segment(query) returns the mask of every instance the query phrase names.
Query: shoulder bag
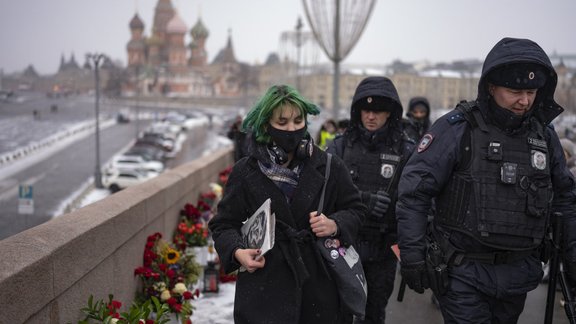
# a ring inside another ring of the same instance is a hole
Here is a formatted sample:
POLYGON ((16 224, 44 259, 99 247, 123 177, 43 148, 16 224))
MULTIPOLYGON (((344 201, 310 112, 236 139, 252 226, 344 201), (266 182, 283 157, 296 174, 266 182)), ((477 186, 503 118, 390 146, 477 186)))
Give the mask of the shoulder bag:
MULTIPOLYGON (((352 245, 347 247, 343 246, 337 237, 322 237, 316 239, 317 246, 332 277, 336 283, 342 305, 347 311, 360 318, 364 318, 367 295, 367 284, 363 268, 358 254, 352 245)), ((318 208, 318 215, 322 213, 326 188, 330 172, 330 168, 332 156, 329 152, 326 167, 325 178, 318 208)))

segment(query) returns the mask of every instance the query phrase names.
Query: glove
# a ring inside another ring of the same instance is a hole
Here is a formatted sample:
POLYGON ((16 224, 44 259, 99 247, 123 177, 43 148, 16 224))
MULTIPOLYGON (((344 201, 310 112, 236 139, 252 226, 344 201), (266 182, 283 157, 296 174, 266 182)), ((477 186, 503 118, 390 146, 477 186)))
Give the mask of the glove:
POLYGON ((369 207, 371 215, 377 218, 382 218, 388 210, 391 200, 387 193, 384 191, 379 191, 375 194, 370 194, 370 202, 369 207))
POLYGON ((401 274, 404 281, 405 281, 409 288, 420 294, 424 293, 424 289, 428 288, 428 281, 427 274, 424 261, 414 263, 406 264, 401 264, 401 274))

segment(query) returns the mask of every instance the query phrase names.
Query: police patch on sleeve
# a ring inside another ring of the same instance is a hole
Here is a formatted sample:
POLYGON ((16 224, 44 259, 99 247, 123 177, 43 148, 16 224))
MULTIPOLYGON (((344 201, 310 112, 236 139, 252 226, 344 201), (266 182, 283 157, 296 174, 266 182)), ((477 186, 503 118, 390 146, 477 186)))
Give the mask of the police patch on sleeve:
POLYGON ((419 144, 417 149, 418 153, 420 153, 424 151, 429 147, 432 142, 434 137, 430 133, 426 133, 422 138, 419 144))

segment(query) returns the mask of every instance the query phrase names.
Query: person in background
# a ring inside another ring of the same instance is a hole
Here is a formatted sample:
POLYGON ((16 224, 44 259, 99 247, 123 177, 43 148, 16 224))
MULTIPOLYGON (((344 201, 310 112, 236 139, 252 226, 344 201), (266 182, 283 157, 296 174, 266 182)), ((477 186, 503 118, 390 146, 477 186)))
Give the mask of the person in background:
POLYGON ((409 102, 408 110, 406 113, 406 118, 402 120, 404 132, 405 132, 407 136, 416 142, 418 142, 422 136, 426 133, 431 124, 430 117, 430 105, 428 99, 424 97, 413 97, 409 102))
POLYGON ((231 125, 229 130, 226 136, 233 141, 234 151, 234 161, 236 162, 243 157, 247 155, 247 139, 246 141, 247 134, 243 131, 242 126, 242 116, 238 115, 235 120, 233 124, 231 125))
POLYGON ((344 134, 336 138, 326 151, 343 158, 355 184, 361 192, 362 200, 368 208, 368 213, 356 240, 355 247, 359 253, 366 276, 368 289, 365 320, 355 319, 355 323, 385 323, 387 301, 392 294, 397 268, 397 259, 390 247, 396 243, 395 205, 397 194, 397 187, 402 168, 413 149, 415 143, 403 135, 401 125, 402 107, 395 86, 387 77, 368 77, 360 82, 355 91, 351 105, 349 126, 344 134))
POLYGON ((343 119, 338 121, 337 134, 337 135, 341 135, 345 133, 346 129, 349 127, 350 121, 349 119, 343 119))
POLYGON ((318 134, 317 141, 318 145, 321 149, 325 150, 329 144, 333 141, 336 136, 337 128, 336 122, 331 119, 327 119, 322 125, 320 130, 318 134))
POLYGON ((567 162, 567 167, 571 170, 572 174, 576 176, 576 155, 575 157, 576 149, 576 145, 570 139, 566 138, 565 138, 560 139, 560 140, 563 150, 565 158, 567 162))
POLYGON ((343 323, 344 315, 337 288, 326 267, 316 245, 316 238, 332 236, 344 247, 353 243, 366 210, 343 162, 337 157, 332 158, 331 171, 326 187, 323 212, 318 215, 317 210, 324 185, 327 154, 313 143, 308 132, 308 116, 320 114, 318 107, 304 99, 294 88, 286 85, 275 85, 270 88, 251 110, 244 121, 243 126, 249 133, 250 145, 249 154, 234 165, 223 192, 223 196, 218 205, 218 213, 210 220, 209 225, 222 266, 226 274, 238 270, 241 266, 248 271, 239 271, 236 285, 234 307, 234 322, 238 324, 251 323, 343 323), (263 256, 258 249, 246 248, 240 230, 243 224, 269 197, 272 211, 276 218, 274 247, 263 256))
POLYGON ((438 300, 445 323, 517 323, 529 292, 537 287, 543 275, 541 262, 546 262, 541 249, 547 235, 547 226, 554 216, 564 231, 564 263, 571 278, 576 272, 576 181, 568 169, 558 136, 549 123, 564 110, 553 100, 558 78, 548 57, 539 45, 528 39, 504 38, 495 45, 486 57, 479 82, 477 100, 462 102, 451 112, 437 120, 423 137, 404 169, 399 186, 399 200, 396 208, 402 276, 409 287, 420 294, 430 287, 438 300), (428 213, 434 198, 436 210, 432 223, 428 223, 428 213))

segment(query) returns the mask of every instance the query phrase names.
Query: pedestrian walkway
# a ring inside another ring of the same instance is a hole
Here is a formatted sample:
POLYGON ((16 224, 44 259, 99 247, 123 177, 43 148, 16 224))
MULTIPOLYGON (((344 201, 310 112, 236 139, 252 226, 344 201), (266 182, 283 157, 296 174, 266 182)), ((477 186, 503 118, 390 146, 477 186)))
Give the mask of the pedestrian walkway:
MULTIPOLYGON (((387 307, 387 315, 386 324, 439 324, 443 323, 441 312, 431 303, 431 290, 426 290, 425 294, 418 294, 407 288, 403 302, 396 301, 400 278, 399 274, 396 278, 395 289, 387 307)), ((191 319, 194 324, 216 324, 233 323, 233 306, 235 287, 235 282, 220 284, 220 292, 216 294, 203 294, 198 300, 192 301, 195 309, 191 319)), ((544 324, 545 306, 548 285, 542 283, 533 291, 529 292, 524 311, 519 320, 518 324, 544 324)), ((553 324, 568 324, 569 322, 560 303, 561 293, 557 291, 553 324)))

